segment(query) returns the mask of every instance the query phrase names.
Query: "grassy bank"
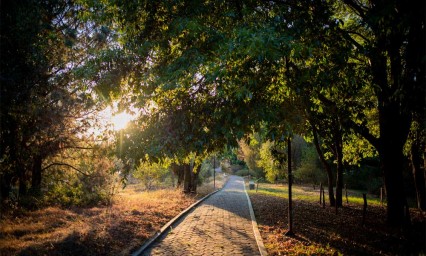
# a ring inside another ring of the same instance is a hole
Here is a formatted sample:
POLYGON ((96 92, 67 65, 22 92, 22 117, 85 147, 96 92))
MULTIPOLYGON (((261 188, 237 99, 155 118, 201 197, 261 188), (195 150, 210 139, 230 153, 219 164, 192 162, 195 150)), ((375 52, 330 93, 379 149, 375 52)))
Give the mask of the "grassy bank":
MULTIPOLYGON (((309 202, 319 202, 320 191, 319 186, 313 187, 314 186, 309 186, 293 185, 292 191, 294 200, 299 200, 309 202)), ((285 198, 288 198, 288 187, 286 183, 285 185, 281 184, 259 183, 258 189, 258 193, 285 198)), ((348 204, 363 204, 363 199, 361 191, 352 190, 348 190, 348 204)), ((368 205, 381 206, 380 199, 376 195, 367 194, 367 199, 368 205)), ((328 202, 328 191, 325 187, 325 193, 326 205, 328 202)), ((344 206, 346 203, 345 190, 343 190, 343 198, 344 206)))

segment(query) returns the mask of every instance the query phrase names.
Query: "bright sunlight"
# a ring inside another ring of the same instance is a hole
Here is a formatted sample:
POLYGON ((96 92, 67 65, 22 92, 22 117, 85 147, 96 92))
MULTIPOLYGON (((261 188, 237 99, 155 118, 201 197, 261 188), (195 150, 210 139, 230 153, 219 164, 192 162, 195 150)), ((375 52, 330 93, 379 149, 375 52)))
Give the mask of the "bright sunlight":
POLYGON ((131 115, 125 112, 123 112, 112 116, 111 120, 113 125, 113 129, 116 131, 118 131, 124 129, 128 125, 130 121, 134 119, 134 116, 131 115))

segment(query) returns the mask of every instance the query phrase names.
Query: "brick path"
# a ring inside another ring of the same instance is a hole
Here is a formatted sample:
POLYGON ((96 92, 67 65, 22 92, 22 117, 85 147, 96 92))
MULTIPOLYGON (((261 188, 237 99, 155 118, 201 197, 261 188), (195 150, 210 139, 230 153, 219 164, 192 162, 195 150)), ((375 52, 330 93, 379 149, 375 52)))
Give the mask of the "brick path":
POLYGON ((149 248, 146 251, 143 255, 226 255, 260 255, 253 231, 247 198, 244 189, 244 182, 241 177, 231 176, 227 184, 222 190, 208 198, 192 210, 178 222, 174 226, 172 230, 149 248))

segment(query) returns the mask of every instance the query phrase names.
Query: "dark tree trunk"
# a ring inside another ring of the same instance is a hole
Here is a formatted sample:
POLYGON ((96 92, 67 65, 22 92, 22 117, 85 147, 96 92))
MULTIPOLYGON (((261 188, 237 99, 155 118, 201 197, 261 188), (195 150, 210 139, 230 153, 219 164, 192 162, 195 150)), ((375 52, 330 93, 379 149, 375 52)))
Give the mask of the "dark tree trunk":
MULTIPOLYGON (((404 190, 403 173, 403 164, 404 160, 403 147, 407 139, 411 122, 411 113, 408 107, 408 102, 399 97, 398 91, 404 89, 401 77, 401 68, 400 49, 402 42, 397 36, 391 40, 381 31, 377 34, 376 47, 370 51, 371 70, 373 77, 373 81, 376 86, 376 94, 378 102, 380 137, 378 141, 378 148, 381 169, 384 177, 388 203, 387 206, 387 220, 390 225, 395 226, 401 226, 409 221, 405 215, 404 209, 406 205, 406 198, 404 190), (388 56, 383 52, 387 52, 388 56), (390 73, 388 68, 390 65, 390 73)), ((407 95, 402 95, 406 98, 409 97, 408 93, 407 95)))
POLYGON ((183 165, 179 165, 175 163, 173 163, 170 168, 177 177, 177 181, 176 188, 180 188, 183 184, 184 176, 184 167, 183 165))
POLYGON ((426 199, 425 178, 425 168, 421 166, 422 163, 420 155, 421 154, 423 153, 420 147, 420 145, 418 141, 413 141, 411 147, 411 162, 414 180, 416 192, 417 200, 417 204, 418 208, 422 210, 426 210, 426 199))
POLYGON ((381 170, 383 171, 387 197, 387 220, 390 225, 399 226, 403 225, 409 221, 408 216, 405 215, 406 198, 405 194, 403 178, 403 165, 404 161, 403 148, 407 138, 410 124, 409 118, 401 115, 400 110, 396 104, 387 102, 382 104, 379 107, 379 112, 380 132, 381 136, 379 141, 380 145, 379 153, 381 170))
POLYGON ((184 177, 183 192, 185 193, 189 193, 191 190, 191 169, 189 164, 184 164, 184 177))
POLYGON ((319 142, 317 130, 313 124, 311 124, 312 130, 313 130, 314 142, 315 147, 317 151, 319 157, 322 163, 327 174, 329 200, 330 206, 335 206, 335 200, 333 188, 333 176, 332 172, 331 167, 325 158, 321 149, 319 142))
POLYGON ((0 176, 0 191, 1 201, 4 201, 8 199, 12 187, 11 184, 13 175, 9 173, 5 173, 0 176))
POLYGON ((24 196, 27 194, 27 185, 26 183, 27 181, 25 173, 25 169, 19 164, 18 163, 17 169, 19 184, 19 197, 24 196))
POLYGON ((40 156, 36 156, 34 159, 32 170, 32 178, 31 182, 32 186, 31 189, 35 196, 37 196, 41 194, 41 190, 42 172, 42 159, 40 156))
POLYGON ((342 190, 343 192, 343 144, 341 132, 339 127, 337 125, 335 132, 335 139, 334 137, 335 143, 335 151, 337 163, 337 167, 336 188, 336 206, 341 207, 342 207, 343 195, 342 190))
POLYGON ((198 179, 198 175, 201 168, 201 165, 198 165, 196 169, 191 172, 191 193, 196 193, 197 191, 198 179))

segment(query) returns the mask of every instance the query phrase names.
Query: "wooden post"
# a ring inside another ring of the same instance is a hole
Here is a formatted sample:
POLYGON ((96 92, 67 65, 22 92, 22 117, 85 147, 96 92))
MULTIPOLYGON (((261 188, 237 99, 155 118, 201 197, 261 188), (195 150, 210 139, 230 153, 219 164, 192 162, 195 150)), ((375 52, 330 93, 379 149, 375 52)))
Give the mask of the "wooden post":
POLYGON ((287 236, 294 236, 293 229, 293 217, 292 198, 292 178, 291 159, 291 140, 289 136, 287 140, 288 148, 288 194, 289 198, 288 199, 289 208, 288 209, 288 220, 289 230, 284 234, 287 236))
POLYGON ((259 179, 257 181, 256 188, 256 192, 257 194, 258 190, 259 179))
POLYGON ((383 205, 383 187, 380 187, 380 203, 382 207, 383 205))
POLYGON ((363 193, 363 199, 364 203, 363 208, 363 216, 362 223, 364 226, 366 217, 367 204, 367 200, 366 195, 367 194, 363 193))
POLYGON ((322 202, 322 189, 323 191, 322 183, 320 183, 320 196, 319 203, 321 206, 322 202))
POLYGON ((345 184, 345 194, 347 205, 349 203, 348 200, 348 195, 347 188, 347 184, 345 184))
POLYGON ((215 189, 215 171, 216 173, 215 169, 215 165, 216 163, 215 158, 217 157, 214 156, 213 172, 214 184, 214 191, 215 189))
POLYGON ((322 192, 322 198, 323 202, 322 200, 323 208, 325 208, 325 191, 323 187, 322 192))

